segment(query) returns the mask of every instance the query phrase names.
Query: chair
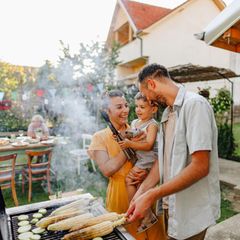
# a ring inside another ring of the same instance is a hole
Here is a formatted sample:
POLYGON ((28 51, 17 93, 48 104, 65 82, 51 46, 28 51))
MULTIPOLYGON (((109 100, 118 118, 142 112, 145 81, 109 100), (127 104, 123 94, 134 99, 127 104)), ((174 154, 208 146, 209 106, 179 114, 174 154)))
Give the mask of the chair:
POLYGON ((76 149, 71 151, 70 153, 75 156, 77 161, 78 161, 77 170, 78 175, 80 175, 80 163, 81 161, 85 161, 89 159, 90 159, 92 166, 93 169, 96 173, 96 168, 93 160, 89 158, 88 153, 87 155, 87 150, 89 147, 92 139, 92 135, 88 134, 82 134, 82 140, 83 148, 81 149, 76 149))
POLYGON ((27 179, 29 183, 28 202, 32 201, 31 200, 32 194, 32 182, 46 180, 47 182, 49 196, 51 193, 50 176, 51 168, 50 170, 50 165, 52 154, 52 149, 46 149, 48 150, 39 151, 35 151, 27 150, 26 153, 27 157, 28 155, 28 159, 27 168, 23 168, 22 173, 22 191, 24 194, 24 187, 25 179, 27 179), (34 157, 36 157, 36 161, 34 162, 33 163, 34 157), (46 159, 48 161, 43 161, 46 159))
POLYGON ((10 154, 12 155, 0 156, 0 163, 6 161, 11 161, 11 165, 2 166, 4 167, 4 170, 0 170, 0 184, 2 189, 12 188, 11 189, 13 198, 15 206, 18 206, 18 202, 15 185, 15 166, 17 154, 10 154))
POLYGON ((93 160, 89 158, 88 153, 87 155, 87 151, 91 143, 92 137, 92 135, 88 134, 82 134, 83 144, 83 148, 86 152, 86 159, 90 159, 92 166, 93 169, 96 173, 96 168, 93 160))

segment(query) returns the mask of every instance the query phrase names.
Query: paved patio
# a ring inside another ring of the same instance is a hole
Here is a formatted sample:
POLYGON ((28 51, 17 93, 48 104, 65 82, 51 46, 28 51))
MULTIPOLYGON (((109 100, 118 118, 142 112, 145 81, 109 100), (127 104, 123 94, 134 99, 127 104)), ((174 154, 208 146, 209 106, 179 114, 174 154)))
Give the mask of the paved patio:
MULTIPOLYGON (((234 189, 233 193, 233 197, 235 202, 234 205, 236 209, 240 211, 240 162, 231 161, 229 160, 219 159, 220 167, 220 181, 234 189)), ((205 240, 240 240, 240 213, 216 225, 209 228, 206 235, 205 240)))

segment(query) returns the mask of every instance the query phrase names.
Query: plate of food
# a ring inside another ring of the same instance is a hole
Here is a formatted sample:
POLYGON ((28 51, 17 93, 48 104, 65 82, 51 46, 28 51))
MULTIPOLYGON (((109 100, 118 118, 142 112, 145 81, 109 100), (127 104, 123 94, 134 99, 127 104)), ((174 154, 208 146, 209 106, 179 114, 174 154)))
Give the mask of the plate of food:
POLYGON ((41 141, 42 144, 46 145, 50 145, 54 143, 54 140, 44 140, 46 141, 41 141))
POLYGON ((31 139, 31 137, 25 136, 20 136, 16 138, 17 140, 22 141, 22 142, 26 140, 26 141, 30 139, 31 139))
POLYGON ((17 147, 24 147, 29 145, 29 143, 27 142, 21 142, 20 141, 12 143, 12 146, 17 147))
POLYGON ((28 142, 31 144, 36 144, 40 142, 40 140, 38 139, 30 139, 28 142))
POLYGON ((4 146, 9 144, 10 140, 9 142, 9 139, 5 138, 1 138, 0 141, 0 146, 4 146))

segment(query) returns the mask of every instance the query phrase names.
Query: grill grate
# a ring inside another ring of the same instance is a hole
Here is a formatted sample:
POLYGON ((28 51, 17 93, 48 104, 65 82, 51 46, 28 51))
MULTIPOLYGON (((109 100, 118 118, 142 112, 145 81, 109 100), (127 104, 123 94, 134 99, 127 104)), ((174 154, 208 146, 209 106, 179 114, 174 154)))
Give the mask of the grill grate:
MULTIPOLYGON (((11 220, 11 228, 13 239, 16 240, 18 239, 18 235, 19 235, 17 231, 19 227, 18 225, 19 219, 18 221, 18 216, 23 214, 29 216, 29 221, 30 221, 34 218, 31 216, 35 213, 37 213, 37 209, 36 211, 28 212, 10 216, 11 220)), ((47 231, 42 234, 41 235, 41 240, 61 240, 63 236, 68 232, 66 231, 61 231, 55 232, 47 231)), ((102 237, 105 240, 126 240, 126 239, 119 230, 115 229, 112 233, 102 237)), ((45 215, 48 215, 56 208, 50 208, 48 209, 47 210, 47 214, 45 215)), ((36 228, 35 225, 32 224, 32 229, 36 228)))

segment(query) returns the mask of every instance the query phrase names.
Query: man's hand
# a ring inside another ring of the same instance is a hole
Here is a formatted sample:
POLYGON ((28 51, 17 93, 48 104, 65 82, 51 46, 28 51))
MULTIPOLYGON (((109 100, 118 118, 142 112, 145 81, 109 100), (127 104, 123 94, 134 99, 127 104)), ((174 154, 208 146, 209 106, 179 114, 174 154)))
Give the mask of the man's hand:
POLYGON ((136 166, 132 168, 128 174, 128 178, 132 179, 133 181, 131 185, 136 185, 142 182, 143 182, 143 181, 146 177, 148 175, 148 171, 147 171, 143 169, 137 168, 136 166))
POLYGON ((143 194, 134 201, 131 202, 128 210, 127 213, 128 222, 133 222, 136 220, 144 218, 148 210, 154 202, 155 200, 153 196, 154 190, 155 189, 152 189, 143 194))

